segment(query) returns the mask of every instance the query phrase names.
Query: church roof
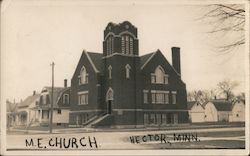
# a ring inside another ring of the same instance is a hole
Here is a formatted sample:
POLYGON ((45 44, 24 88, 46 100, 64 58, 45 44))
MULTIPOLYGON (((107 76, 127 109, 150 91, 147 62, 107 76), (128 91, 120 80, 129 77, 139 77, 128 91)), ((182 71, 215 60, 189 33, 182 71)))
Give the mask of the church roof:
POLYGON ((140 56, 140 63, 142 69, 150 60, 154 55, 156 52, 154 52, 144 55, 140 56))
POLYGON ((99 71, 102 71, 102 60, 103 54, 94 52, 87 52, 96 69, 99 71))

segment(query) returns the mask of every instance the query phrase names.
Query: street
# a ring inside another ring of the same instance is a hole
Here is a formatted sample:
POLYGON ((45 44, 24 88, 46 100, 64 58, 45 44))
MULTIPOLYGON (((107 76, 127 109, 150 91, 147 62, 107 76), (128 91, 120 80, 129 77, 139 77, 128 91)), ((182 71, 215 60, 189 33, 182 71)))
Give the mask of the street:
POLYGON ((69 130, 66 134, 63 130, 59 131, 62 133, 48 134, 29 134, 31 135, 23 134, 18 135, 16 134, 7 134, 7 150, 13 151, 14 150, 24 149, 27 150, 31 149, 48 150, 56 149, 67 150, 89 150, 124 149, 193 149, 213 149, 228 148, 239 149, 245 148, 245 127, 231 127, 229 128, 212 128, 172 130, 144 130, 136 131, 132 130, 122 131, 106 131, 102 132, 100 129, 98 132, 88 131, 81 132, 83 129, 71 129, 75 131, 71 131, 69 130))

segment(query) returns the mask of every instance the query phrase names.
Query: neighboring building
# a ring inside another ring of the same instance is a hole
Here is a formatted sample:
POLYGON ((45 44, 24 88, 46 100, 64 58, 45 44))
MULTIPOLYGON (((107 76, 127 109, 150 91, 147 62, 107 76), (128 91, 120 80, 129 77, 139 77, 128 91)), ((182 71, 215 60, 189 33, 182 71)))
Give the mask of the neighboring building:
POLYGON ((222 100, 212 100, 207 102, 203 105, 205 109, 205 121, 208 122, 228 122, 229 120, 229 116, 231 115, 232 107, 232 103, 230 101, 222 100))
POLYGON ((15 103, 15 100, 13 103, 8 100, 6 102, 6 106, 7 112, 6 110, 7 118, 7 127, 12 127, 16 125, 16 119, 17 107, 17 103, 15 103))
POLYGON ((237 100, 233 105, 232 110, 232 114, 229 119, 230 122, 245 122, 245 101, 241 100, 237 100))
MULTIPOLYGON (((69 115, 70 107, 69 109, 70 93, 70 87, 67 87, 67 83, 65 80, 65 87, 54 87, 53 96, 53 125, 62 126, 60 125, 64 126, 68 125, 69 121, 69 115)), ((50 124, 50 118, 51 114, 50 113, 51 109, 52 93, 52 88, 50 87, 44 87, 41 92, 40 101, 39 99, 39 104, 34 108, 33 109, 37 111, 36 116, 36 121, 40 124, 38 125, 47 126, 50 124)))
POLYGON ((185 83, 181 80, 180 48, 176 47, 172 47, 172 66, 161 52, 160 50, 139 57, 139 41, 137 37, 137 28, 127 21, 119 24, 109 23, 104 31, 103 54, 84 51, 83 52, 71 80, 71 85, 70 106, 71 110, 70 115, 70 124, 78 126, 90 125, 95 126, 135 126, 162 125, 182 123, 187 123, 188 119, 186 87, 185 83))
POLYGON ((35 111, 30 108, 32 108, 36 106, 39 100, 40 96, 40 94, 36 94, 35 90, 33 93, 33 95, 29 96, 24 100, 18 104, 18 107, 16 115, 16 125, 21 126, 31 126, 35 121, 36 112, 35 111))
POLYGON ((192 101, 190 102, 188 102, 188 109, 190 122, 195 123, 204 122, 205 120, 205 110, 203 106, 200 102, 192 101))

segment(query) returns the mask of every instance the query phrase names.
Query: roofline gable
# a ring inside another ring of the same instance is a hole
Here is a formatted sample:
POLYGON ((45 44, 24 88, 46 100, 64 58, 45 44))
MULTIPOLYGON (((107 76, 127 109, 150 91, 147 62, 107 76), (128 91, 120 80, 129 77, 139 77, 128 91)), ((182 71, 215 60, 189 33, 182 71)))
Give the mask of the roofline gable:
POLYGON ((87 53, 84 49, 79 60, 76 67, 72 77, 71 79, 72 81, 72 79, 75 75, 77 70, 77 66, 78 67, 80 63, 83 58, 83 55, 87 55, 86 56, 92 67, 96 73, 99 73, 99 69, 98 71, 97 69, 93 62, 91 58, 88 54, 88 51, 87 53))
POLYGON ((183 84, 186 84, 182 81, 181 76, 174 68, 169 62, 159 49, 157 49, 157 51, 152 54, 149 58, 144 64, 141 68, 142 71, 145 67, 156 55, 158 52, 161 56, 162 55, 166 62, 177 75, 178 77, 179 75, 179 78, 183 84))
POLYGON ((157 52, 158 51, 154 52, 153 52, 147 61, 141 66, 141 70, 144 68, 155 55, 157 52))
POLYGON ((92 60, 87 51, 83 50, 83 53, 85 53, 87 57, 87 58, 89 61, 91 65, 96 73, 99 73, 99 71, 94 64, 92 60))

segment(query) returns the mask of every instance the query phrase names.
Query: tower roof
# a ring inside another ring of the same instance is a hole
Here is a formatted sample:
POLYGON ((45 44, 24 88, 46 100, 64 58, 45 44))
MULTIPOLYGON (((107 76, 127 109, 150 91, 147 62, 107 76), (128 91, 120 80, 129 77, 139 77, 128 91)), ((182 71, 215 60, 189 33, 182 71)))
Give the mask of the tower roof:
POLYGON ((132 24, 128 21, 124 21, 124 22, 116 24, 117 23, 109 22, 104 31, 104 39, 109 33, 113 33, 115 35, 119 35, 123 32, 128 32, 132 34, 137 38, 137 28, 132 24))

